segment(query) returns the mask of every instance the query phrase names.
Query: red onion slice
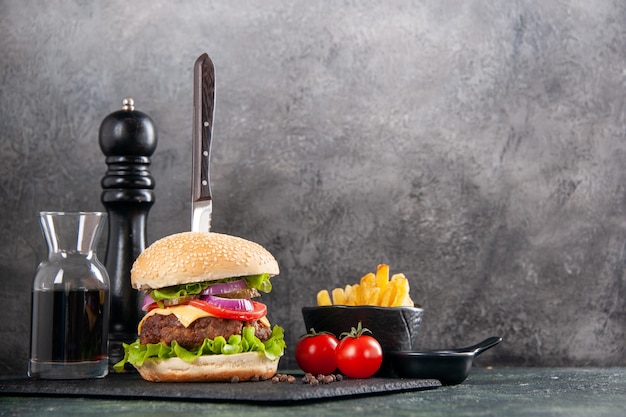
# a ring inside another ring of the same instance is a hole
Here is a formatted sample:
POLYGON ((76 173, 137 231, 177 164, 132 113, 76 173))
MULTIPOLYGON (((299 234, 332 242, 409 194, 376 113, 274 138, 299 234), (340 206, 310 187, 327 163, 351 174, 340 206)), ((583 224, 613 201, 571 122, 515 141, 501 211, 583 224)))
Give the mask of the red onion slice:
POLYGON ((152 304, 156 302, 155 301, 149 294, 146 294, 143 300, 142 304, 142 308, 141 308, 144 312, 148 311, 148 307, 152 304))
POLYGON ((210 295, 217 295, 247 289, 248 287, 246 283, 243 279, 239 279, 239 280, 223 283, 211 285, 201 292, 201 296, 210 295))
POLYGON ((253 311, 254 307, 250 299, 229 299, 217 297, 210 295, 201 295, 201 300, 220 308, 228 310, 243 311, 253 311))

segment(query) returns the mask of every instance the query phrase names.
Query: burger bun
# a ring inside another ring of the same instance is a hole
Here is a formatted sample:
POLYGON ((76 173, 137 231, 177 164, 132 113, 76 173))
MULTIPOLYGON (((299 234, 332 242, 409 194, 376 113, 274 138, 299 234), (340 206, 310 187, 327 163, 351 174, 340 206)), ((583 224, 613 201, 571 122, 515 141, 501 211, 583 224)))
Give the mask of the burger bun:
POLYGON ((189 283, 210 281, 228 278, 257 275, 267 273, 271 276, 278 275, 279 269, 277 261, 267 250, 257 243, 235 236, 211 232, 184 232, 165 237, 156 241, 140 254, 134 263, 131 272, 131 285, 137 290, 148 290, 189 283))
POLYGON ((223 355, 204 355, 189 363, 179 358, 159 359, 146 359, 142 366, 136 367, 143 379, 152 382, 240 382, 252 380, 267 380, 276 374, 278 366, 278 360, 270 360, 261 352, 248 352, 239 354, 223 355))

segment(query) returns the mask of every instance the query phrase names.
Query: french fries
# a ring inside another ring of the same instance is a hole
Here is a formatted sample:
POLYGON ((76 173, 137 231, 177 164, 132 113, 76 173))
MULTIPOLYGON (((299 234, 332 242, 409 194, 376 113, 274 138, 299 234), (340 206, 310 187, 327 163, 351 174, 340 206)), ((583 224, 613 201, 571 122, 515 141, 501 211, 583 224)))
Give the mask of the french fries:
POLYGON ((335 288, 329 294, 328 290, 320 290, 317 295, 317 302, 318 306, 336 305, 393 307, 404 306, 415 306, 410 296, 408 279, 401 273, 394 274, 389 279, 389 266, 386 264, 379 264, 375 273, 368 273, 361 278, 359 282, 352 285, 347 285, 343 288, 335 288))

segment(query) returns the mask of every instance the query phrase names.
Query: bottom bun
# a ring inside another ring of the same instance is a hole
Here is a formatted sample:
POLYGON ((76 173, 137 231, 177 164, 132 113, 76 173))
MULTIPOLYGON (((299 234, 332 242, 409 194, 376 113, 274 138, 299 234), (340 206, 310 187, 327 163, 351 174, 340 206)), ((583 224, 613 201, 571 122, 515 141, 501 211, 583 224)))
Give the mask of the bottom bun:
POLYGON ((270 360, 261 352, 248 352, 239 354, 223 355, 204 355, 189 363, 179 358, 159 359, 146 359, 142 366, 136 368, 144 380, 154 382, 215 382, 224 381, 228 382, 239 381, 260 380, 269 379, 277 373, 278 360, 270 360))

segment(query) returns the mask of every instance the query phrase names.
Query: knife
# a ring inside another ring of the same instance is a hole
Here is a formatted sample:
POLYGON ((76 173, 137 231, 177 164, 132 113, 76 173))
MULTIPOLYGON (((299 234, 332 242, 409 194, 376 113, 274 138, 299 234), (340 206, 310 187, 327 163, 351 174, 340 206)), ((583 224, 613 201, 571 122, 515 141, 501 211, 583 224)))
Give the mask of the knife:
POLYGON ((192 212, 191 231, 209 232, 211 226, 212 200, 210 185, 210 152, 212 136, 215 98, 215 87, 214 64, 205 52, 196 61, 194 66, 193 115, 193 151, 192 174, 192 212))

